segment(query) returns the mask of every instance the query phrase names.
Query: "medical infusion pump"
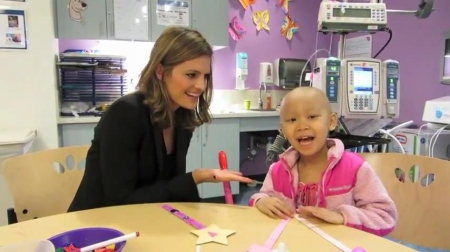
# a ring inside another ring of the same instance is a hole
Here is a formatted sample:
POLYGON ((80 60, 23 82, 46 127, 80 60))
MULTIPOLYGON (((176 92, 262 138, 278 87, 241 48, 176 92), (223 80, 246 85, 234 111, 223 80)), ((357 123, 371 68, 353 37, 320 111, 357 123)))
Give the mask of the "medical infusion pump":
POLYGON ((314 73, 312 86, 319 88, 325 92, 330 102, 332 109, 338 116, 350 119, 355 118, 397 118, 399 114, 399 92, 400 88, 399 71, 399 61, 387 60, 383 62, 377 59, 365 58, 351 58, 342 60, 331 57, 324 59, 318 59, 317 68, 314 73))
POLYGON ((318 30, 321 32, 365 32, 370 31, 375 32, 387 27, 387 11, 385 3, 378 3, 373 0, 369 3, 357 3, 330 1, 323 0, 320 6, 318 18, 318 30))

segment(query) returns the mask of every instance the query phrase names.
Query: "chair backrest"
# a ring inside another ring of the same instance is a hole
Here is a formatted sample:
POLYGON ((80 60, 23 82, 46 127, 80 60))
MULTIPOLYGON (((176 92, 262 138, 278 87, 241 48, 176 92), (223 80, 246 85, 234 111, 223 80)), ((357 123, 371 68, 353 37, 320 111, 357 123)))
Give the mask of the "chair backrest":
POLYGON ((11 158, 4 161, 2 166, 5 179, 13 198, 15 210, 18 222, 62 213, 66 212, 78 188, 84 173, 85 161, 89 146, 72 146, 35 152, 11 158))
POLYGON ((450 225, 450 162, 445 160, 415 155, 408 155, 396 153, 361 153, 360 155, 372 166, 380 178, 396 205, 399 213, 399 221, 394 231, 389 235, 395 239, 416 245, 439 249, 450 249, 450 240, 447 234, 447 231, 450 225))

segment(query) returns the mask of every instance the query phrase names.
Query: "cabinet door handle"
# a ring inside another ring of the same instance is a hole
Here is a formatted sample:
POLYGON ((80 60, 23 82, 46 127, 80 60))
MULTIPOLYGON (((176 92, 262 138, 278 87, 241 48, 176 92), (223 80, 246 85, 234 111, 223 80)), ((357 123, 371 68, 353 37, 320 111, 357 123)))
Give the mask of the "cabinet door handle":
POLYGON ((114 33, 114 23, 112 20, 110 23, 110 34, 109 35, 113 38, 115 38, 114 33))
POLYGON ((104 33, 104 24, 103 26, 104 22, 102 21, 100 22, 99 23, 99 31, 100 37, 102 37, 104 33))
POLYGON ((199 131, 201 130, 197 129, 196 132, 197 130, 197 141, 199 141, 200 136, 200 132, 199 131))
POLYGON ((206 137, 206 141, 208 138, 208 126, 204 127, 206 128, 205 135, 206 137))

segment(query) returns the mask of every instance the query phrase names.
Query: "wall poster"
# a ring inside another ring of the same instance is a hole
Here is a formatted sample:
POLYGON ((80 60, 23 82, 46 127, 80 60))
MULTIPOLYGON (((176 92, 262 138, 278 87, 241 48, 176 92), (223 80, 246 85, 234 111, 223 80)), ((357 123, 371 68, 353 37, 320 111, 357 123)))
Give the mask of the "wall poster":
POLYGON ((25 16, 25 11, 23 10, 4 9, 0 9, 0 49, 27 49, 26 27, 25 16))

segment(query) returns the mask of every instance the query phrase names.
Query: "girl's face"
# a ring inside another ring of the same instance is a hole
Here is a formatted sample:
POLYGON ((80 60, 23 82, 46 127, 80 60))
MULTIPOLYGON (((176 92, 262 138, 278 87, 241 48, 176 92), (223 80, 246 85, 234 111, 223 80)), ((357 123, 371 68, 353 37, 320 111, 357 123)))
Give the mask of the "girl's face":
POLYGON ((296 97, 292 96, 286 99, 281 116, 282 121, 281 124, 283 133, 293 147, 299 152, 301 156, 313 156, 328 147, 326 144, 329 131, 335 128, 337 121, 336 116, 328 108, 329 104, 320 104, 324 102, 313 95, 308 96, 296 97))
POLYGON ((156 74, 160 77, 161 75, 171 102, 172 109, 175 110, 180 107, 188 109, 195 109, 197 106, 199 98, 205 90, 207 86, 207 81, 209 78, 211 71, 211 58, 207 56, 204 56, 182 63, 173 68, 172 73, 164 75, 161 72, 156 74))

